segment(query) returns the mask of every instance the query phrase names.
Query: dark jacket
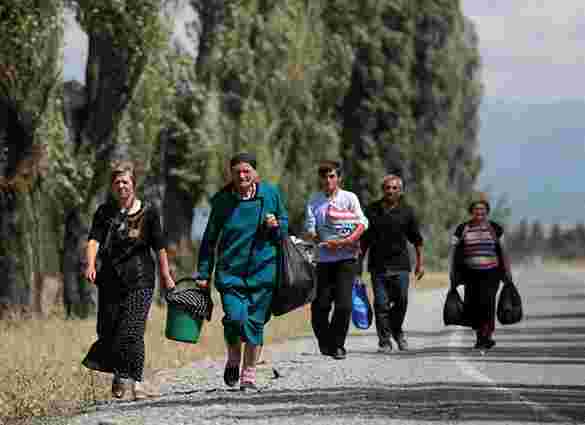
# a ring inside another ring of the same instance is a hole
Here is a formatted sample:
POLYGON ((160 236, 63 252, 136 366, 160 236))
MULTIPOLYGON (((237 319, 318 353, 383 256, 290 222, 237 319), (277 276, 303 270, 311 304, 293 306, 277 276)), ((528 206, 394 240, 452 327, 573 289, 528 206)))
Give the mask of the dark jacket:
POLYGON ((383 200, 381 199, 371 204, 366 208, 365 213, 370 225, 360 240, 363 254, 369 249, 368 269, 372 272, 393 271, 411 271, 411 263, 407 243, 408 241, 415 246, 422 246, 423 238, 420 232, 418 221, 412 208, 402 200, 397 207, 387 211, 383 209, 383 200))

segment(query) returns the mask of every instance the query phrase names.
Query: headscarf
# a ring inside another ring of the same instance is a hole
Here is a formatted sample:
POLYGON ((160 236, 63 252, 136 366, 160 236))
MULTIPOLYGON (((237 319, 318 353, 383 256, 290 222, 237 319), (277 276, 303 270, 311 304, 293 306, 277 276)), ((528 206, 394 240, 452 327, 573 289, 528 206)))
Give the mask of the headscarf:
POLYGON ((256 159, 255 155, 251 153, 244 152, 242 153, 237 154, 231 158, 230 163, 230 168, 231 168, 240 163, 243 162, 250 164, 252 168, 256 169, 256 159))

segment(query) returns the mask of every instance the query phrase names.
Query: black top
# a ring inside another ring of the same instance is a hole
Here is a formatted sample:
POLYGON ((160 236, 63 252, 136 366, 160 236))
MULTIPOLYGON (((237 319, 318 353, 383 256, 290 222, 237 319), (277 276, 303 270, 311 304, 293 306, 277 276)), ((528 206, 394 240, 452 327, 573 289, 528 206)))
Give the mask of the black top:
POLYGON ((160 214, 155 207, 148 203, 144 203, 140 210, 133 214, 127 215, 122 213, 117 205, 113 203, 106 203, 99 206, 93 218, 89 239, 97 240, 100 244, 98 256, 101 263, 96 282, 100 286, 123 291, 154 287, 155 275, 155 265, 150 249, 157 251, 166 247, 166 242, 163 236, 160 214))
POLYGON ((411 271, 410 257, 407 246, 407 241, 416 246, 422 246, 423 239, 419 229, 419 225, 412 208, 402 201, 394 209, 384 210, 383 205, 383 200, 378 200, 368 206, 365 210, 365 214, 369 221, 369 226, 361 239, 361 246, 364 253, 369 249, 369 257, 368 268, 370 272, 393 271, 411 271))

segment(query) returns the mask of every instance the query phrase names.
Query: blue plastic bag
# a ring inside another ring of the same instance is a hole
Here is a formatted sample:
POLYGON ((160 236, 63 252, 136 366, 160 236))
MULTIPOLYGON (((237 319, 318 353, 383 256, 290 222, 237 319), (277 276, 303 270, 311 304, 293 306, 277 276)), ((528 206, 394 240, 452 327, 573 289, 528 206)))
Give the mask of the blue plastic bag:
POLYGON ((352 321, 355 327, 359 329, 367 329, 371 326, 373 319, 372 307, 368 298, 366 285, 362 281, 360 278, 356 278, 353 283, 352 290, 352 321))

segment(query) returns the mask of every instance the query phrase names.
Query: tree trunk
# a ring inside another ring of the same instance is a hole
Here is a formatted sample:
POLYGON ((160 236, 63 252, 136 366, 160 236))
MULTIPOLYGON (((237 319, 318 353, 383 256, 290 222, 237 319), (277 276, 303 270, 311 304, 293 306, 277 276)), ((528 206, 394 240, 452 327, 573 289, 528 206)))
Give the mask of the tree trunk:
POLYGON ((0 98, 0 116, 7 118, 0 125, 0 272, 4 282, 0 287, 0 304, 14 308, 28 307, 30 303, 31 279, 33 271, 30 267, 31 252, 32 246, 26 243, 23 230, 28 228, 22 225, 29 211, 23 211, 19 208, 26 199, 30 184, 28 171, 32 160, 33 130, 25 127, 23 120, 20 120, 13 107, 4 102, 0 98))
POLYGON ((75 317, 82 318, 87 318, 91 312, 95 312, 96 305, 95 300, 96 289, 87 282, 83 276, 83 272, 86 264, 85 259, 85 250, 88 231, 82 220, 80 208, 69 211, 65 220, 64 250, 63 263, 63 272, 64 288, 63 299, 65 307, 66 316, 69 318, 75 317))

